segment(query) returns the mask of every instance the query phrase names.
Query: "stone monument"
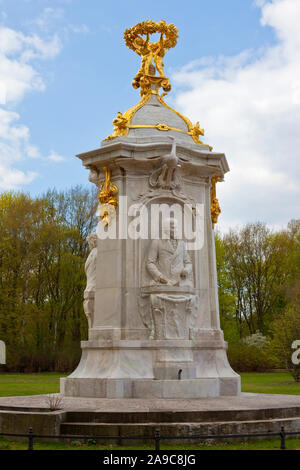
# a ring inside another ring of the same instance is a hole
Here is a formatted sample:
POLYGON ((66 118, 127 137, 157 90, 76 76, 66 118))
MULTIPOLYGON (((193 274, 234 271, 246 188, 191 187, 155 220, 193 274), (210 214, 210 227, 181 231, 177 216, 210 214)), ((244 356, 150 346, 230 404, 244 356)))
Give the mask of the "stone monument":
POLYGON ((81 342, 82 358, 77 368, 69 377, 61 379, 61 392, 66 396, 81 397, 134 398, 193 398, 240 394, 240 378, 231 368, 226 357, 226 347, 219 321, 214 231, 220 209, 216 193, 216 183, 223 180, 224 174, 229 170, 225 155, 217 152, 199 140, 199 135, 205 135, 198 122, 194 125, 184 116, 170 107, 163 98, 171 89, 170 80, 165 76, 163 59, 166 51, 177 44, 177 27, 164 21, 146 21, 126 30, 124 36, 126 45, 141 56, 141 66, 133 81, 133 88, 140 89, 141 101, 123 113, 119 112, 113 122, 113 133, 103 141, 100 148, 78 155, 90 173, 89 180, 99 187, 99 222, 97 231, 87 237, 91 252, 86 263, 87 286, 84 295, 84 310, 88 319, 89 328, 88 341, 81 342), (198 227, 194 232, 201 242, 194 245, 182 235, 184 222, 189 228, 198 227), (134 224, 129 227, 132 217, 146 212, 148 219, 139 219, 140 236, 132 236, 134 224), (158 230, 160 236, 149 236, 149 228, 158 230), (159 33, 158 42, 149 41, 153 33, 159 33), (102 236, 114 227, 115 236, 102 236))

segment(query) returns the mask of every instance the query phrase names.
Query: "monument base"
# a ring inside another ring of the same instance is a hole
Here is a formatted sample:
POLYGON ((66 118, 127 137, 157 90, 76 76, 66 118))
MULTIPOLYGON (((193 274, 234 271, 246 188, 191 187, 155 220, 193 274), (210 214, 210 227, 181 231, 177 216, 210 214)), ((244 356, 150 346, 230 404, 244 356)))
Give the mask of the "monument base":
POLYGON ((17 433, 27 435, 29 427, 33 428, 35 434, 55 435, 58 442, 62 435, 74 436, 74 440, 78 440, 79 435, 97 439, 98 445, 119 445, 128 446, 146 444, 148 449, 153 446, 156 429, 165 437, 163 442, 172 446, 178 444, 181 449, 182 443, 201 444, 203 435, 215 435, 226 435, 225 441, 237 442, 246 440, 245 434, 270 433, 277 433, 277 445, 280 449, 279 434, 283 425, 286 432, 300 432, 300 395, 288 395, 241 393, 240 396, 231 396, 211 398, 188 399, 140 398, 122 399, 64 397, 60 405, 61 410, 49 411, 49 397, 44 395, 9 397, 0 397, 0 433, 17 433), (239 439, 227 437, 232 434, 240 434, 244 436, 239 439), (112 439, 101 438, 98 436, 111 436, 112 439))
POLYGON ((70 378, 61 378, 61 393, 66 396, 73 397, 106 398, 184 398, 188 399, 238 395, 240 392, 240 377, 233 377, 231 378, 212 378, 176 380, 135 379, 137 380, 125 379, 70 378))
POLYGON ((199 398, 225 396, 235 396, 240 394, 240 376, 232 370, 227 360, 226 349, 227 345, 224 341, 220 330, 209 330, 205 332, 197 332, 198 339, 128 340, 93 340, 82 342, 82 358, 77 368, 69 377, 61 379, 61 393, 67 397, 118 398, 199 398))

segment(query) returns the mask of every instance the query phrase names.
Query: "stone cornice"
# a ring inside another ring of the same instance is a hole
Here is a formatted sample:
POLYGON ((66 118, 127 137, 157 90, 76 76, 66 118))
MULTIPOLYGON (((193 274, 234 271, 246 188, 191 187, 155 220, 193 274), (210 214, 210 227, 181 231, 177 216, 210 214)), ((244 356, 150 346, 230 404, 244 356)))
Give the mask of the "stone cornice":
MULTIPOLYGON (((111 141, 99 148, 91 151, 76 155, 82 162, 85 167, 93 166, 99 168, 110 165, 113 163, 118 166, 127 166, 126 160, 130 160, 136 163, 140 162, 146 165, 152 164, 165 154, 170 153, 172 146, 172 142, 163 140, 146 142, 142 143, 119 138, 118 140, 111 141)), ((176 144, 176 155, 178 156, 180 165, 187 170, 197 170, 209 175, 218 174, 221 176, 230 170, 224 153, 211 152, 206 145, 200 147, 196 145, 187 146, 179 141, 176 144)))

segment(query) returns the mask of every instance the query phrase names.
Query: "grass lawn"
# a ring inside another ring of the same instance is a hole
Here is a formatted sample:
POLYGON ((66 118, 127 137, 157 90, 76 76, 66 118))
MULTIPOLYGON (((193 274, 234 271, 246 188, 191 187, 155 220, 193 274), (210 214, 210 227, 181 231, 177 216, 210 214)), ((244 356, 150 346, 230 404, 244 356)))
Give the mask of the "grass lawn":
POLYGON ((59 378, 68 375, 54 372, 26 374, 22 373, 0 373, 0 397, 9 396, 21 396, 39 394, 55 393, 59 391, 59 378))
MULTIPOLYGON (((68 374, 55 373, 17 374, 0 372, 0 396, 28 395, 54 393, 59 391, 59 378, 68 374)), ((300 384, 295 383, 289 373, 285 372, 275 372, 270 373, 242 373, 242 391, 254 393, 300 394, 300 384)), ((224 443, 220 444, 206 443, 195 445, 189 445, 185 444, 174 446, 161 445, 162 450, 275 450, 280 449, 280 442, 278 438, 276 439, 267 439, 244 442, 224 443)), ((131 447, 122 447, 110 445, 95 445, 92 438, 84 444, 79 441, 74 441, 70 443, 60 442, 35 442, 33 447, 37 450, 146 450, 154 450, 154 443, 150 442, 146 445, 142 445, 131 447)), ((12 442, 0 437, 0 450, 22 450, 27 449, 27 442, 12 442)), ((287 439, 286 443, 287 449, 300 449, 300 439, 287 439)))
MULTIPOLYGON (((161 445, 161 450, 280 450, 280 439, 264 439, 262 440, 255 440, 246 442, 240 441, 233 443, 224 443, 220 444, 208 443, 200 443, 196 445, 189 444, 173 445, 161 445)), ((84 443, 74 440, 69 443, 59 442, 34 442, 34 450, 41 450, 113 450, 154 450, 154 443, 149 443, 149 444, 124 447, 109 445, 98 445, 93 443, 93 438, 84 443)), ((28 445, 27 442, 13 442, 0 437, 0 450, 27 450, 28 445)), ((300 439, 286 439, 286 450, 300 450, 300 439)))
POLYGON ((245 392, 257 393, 276 394, 287 394, 300 395, 300 383, 296 383, 288 372, 270 372, 266 373, 241 373, 242 385, 242 391, 245 392))
MULTIPOLYGON (((68 375, 54 372, 29 374, 15 373, 0 373, 0 396, 15 396, 41 394, 54 393, 59 391, 59 378, 68 375)), ((290 374, 286 372, 273 372, 269 373, 241 373, 242 381, 242 392, 261 393, 288 394, 300 395, 300 383, 294 382, 290 374)))

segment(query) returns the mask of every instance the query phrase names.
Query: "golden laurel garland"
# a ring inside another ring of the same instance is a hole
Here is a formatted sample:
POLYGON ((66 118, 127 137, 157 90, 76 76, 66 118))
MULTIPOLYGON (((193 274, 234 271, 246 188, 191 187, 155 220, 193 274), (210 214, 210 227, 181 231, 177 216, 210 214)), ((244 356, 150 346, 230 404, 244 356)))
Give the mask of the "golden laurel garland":
MULTIPOLYGON (((173 48, 177 43, 178 34, 178 30, 174 24, 169 24, 162 20, 156 23, 156 22, 150 20, 142 22, 132 27, 125 30, 124 35, 125 42, 128 47, 137 53, 137 48, 135 44, 136 39, 142 35, 147 35, 156 33, 165 34, 166 38, 164 41, 164 48, 167 49, 173 48)), ((150 44, 155 44, 154 42, 150 44)))

